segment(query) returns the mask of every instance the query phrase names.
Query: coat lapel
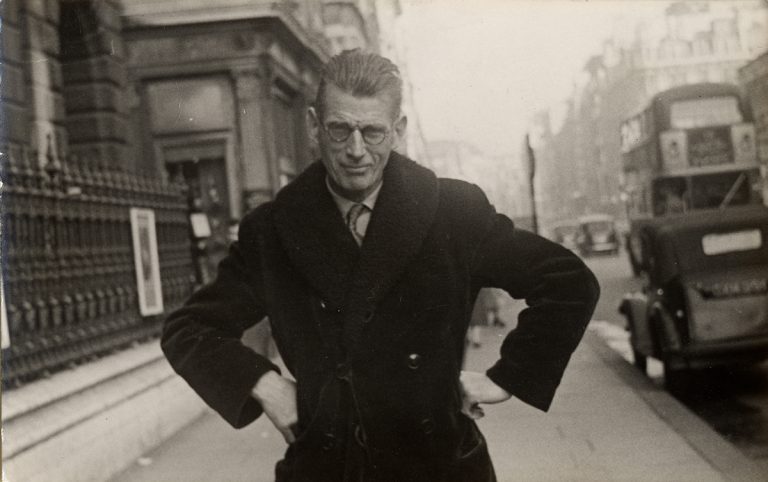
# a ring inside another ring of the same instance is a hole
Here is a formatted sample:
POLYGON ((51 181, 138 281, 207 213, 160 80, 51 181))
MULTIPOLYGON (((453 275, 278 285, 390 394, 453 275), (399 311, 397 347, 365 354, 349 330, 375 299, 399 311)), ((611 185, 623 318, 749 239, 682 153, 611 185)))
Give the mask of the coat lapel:
POLYGON ((293 182, 280 191, 275 202, 274 222, 286 252, 294 267, 301 272, 322 297, 336 307, 343 306, 347 291, 347 285, 354 267, 359 257, 359 249, 351 234, 345 225, 337 207, 325 185, 325 168, 319 161, 312 165, 293 182))
POLYGON ((321 162, 314 163, 292 183, 279 193, 275 202, 274 222, 286 252, 292 263, 319 293, 335 306, 345 311, 344 336, 347 348, 356 347, 368 314, 374 312, 377 304, 394 284, 420 249, 434 218, 438 203, 438 186, 436 176, 430 171, 393 151, 384 172, 384 181, 361 249, 354 241, 325 185, 325 169, 321 162))
POLYGON ((352 272, 352 281, 346 303, 345 340, 348 347, 356 347, 367 316, 375 311, 376 305, 392 287, 420 249, 433 221, 438 203, 437 179, 431 171, 393 152, 384 173, 384 182, 366 234, 357 268, 352 272))

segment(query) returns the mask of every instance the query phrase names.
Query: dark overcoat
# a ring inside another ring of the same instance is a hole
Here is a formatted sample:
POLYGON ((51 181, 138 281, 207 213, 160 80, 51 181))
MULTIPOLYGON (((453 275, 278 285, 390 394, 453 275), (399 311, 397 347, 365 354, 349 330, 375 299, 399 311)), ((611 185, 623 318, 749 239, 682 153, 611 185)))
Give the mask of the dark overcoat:
POLYGON ((462 181, 437 178, 432 172, 393 152, 362 248, 358 247, 327 189, 323 164, 316 162, 269 202, 249 213, 241 222, 239 240, 220 265, 216 281, 200 290, 166 321, 161 346, 173 367, 211 407, 236 428, 247 425, 262 413, 259 405, 249 394, 261 375, 278 367, 240 343, 242 332, 267 316, 280 354, 297 381, 298 437, 277 467, 277 480, 301 481, 352 480, 468 482, 493 479, 493 470, 484 439, 473 422, 461 413, 460 375, 465 335, 474 300, 481 286, 498 287, 529 304, 503 343, 499 360, 486 371, 489 378, 519 399, 544 411, 548 408, 573 350, 578 344, 595 305, 599 290, 596 279, 580 259, 559 245, 514 227, 508 218, 495 212, 480 189, 462 181))

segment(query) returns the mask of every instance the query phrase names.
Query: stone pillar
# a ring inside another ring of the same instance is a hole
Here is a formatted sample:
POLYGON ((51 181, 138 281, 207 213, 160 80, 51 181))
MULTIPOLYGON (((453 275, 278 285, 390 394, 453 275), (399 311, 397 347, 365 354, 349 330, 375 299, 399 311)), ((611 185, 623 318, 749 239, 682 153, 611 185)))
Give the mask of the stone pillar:
POLYGON ((125 100, 125 88, 126 78, 124 41, 121 36, 121 22, 118 2, 111 0, 96 1, 82 0, 61 3, 61 52, 67 118, 66 123, 69 134, 70 151, 79 158, 94 159, 110 168, 121 170, 134 170, 135 166, 126 165, 127 118, 125 100))
MULTIPOLYGON (((2 82, 0 82, 0 97, 2 104, 0 111, 0 123, 5 127, 0 131, 2 156, 15 160, 21 159, 21 148, 29 146, 29 129, 28 100, 24 68, 26 56, 23 47, 20 12, 20 0, 5 0, 0 3, 0 17, 2 17, 2 27, 0 31, 2 46, 0 50, 0 62, 2 62, 2 82)), ((8 159, 3 159, 4 165, 8 159)))
POLYGON ((59 20, 59 2, 31 0, 6 2, 3 20, 3 42, 4 58, 3 73, 4 97, 9 96, 9 139, 14 144, 18 143, 29 146, 34 156, 30 161, 42 166, 49 162, 48 155, 55 161, 63 155, 66 148, 66 134, 63 121, 65 116, 62 92, 61 66, 58 59, 60 51, 58 30, 59 20))
POLYGON ((271 101, 269 87, 269 76, 258 68, 234 71, 238 116, 238 135, 240 143, 240 164, 242 168, 242 185, 238 187, 243 190, 243 213, 272 198, 276 190, 277 182, 277 174, 274 164, 275 151, 273 126, 271 121, 271 101))

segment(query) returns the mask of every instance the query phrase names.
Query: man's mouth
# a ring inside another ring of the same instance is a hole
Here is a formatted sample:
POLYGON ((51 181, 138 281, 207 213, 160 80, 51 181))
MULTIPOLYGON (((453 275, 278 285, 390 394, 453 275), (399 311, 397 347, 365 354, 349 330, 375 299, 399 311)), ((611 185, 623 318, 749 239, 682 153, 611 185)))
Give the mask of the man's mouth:
POLYGON ((368 171, 368 169, 372 166, 368 165, 354 166, 345 165, 341 165, 342 169, 347 173, 352 174, 363 174, 368 171))

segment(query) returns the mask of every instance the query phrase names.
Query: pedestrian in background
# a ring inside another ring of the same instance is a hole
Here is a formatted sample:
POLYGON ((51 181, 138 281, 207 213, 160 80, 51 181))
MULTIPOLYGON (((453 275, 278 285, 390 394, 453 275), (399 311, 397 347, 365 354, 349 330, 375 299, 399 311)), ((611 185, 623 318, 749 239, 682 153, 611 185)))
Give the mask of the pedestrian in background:
POLYGON ((490 288, 482 288, 478 294, 471 316, 470 325, 467 335, 467 341, 473 348, 477 348, 481 347, 482 332, 483 327, 497 327, 502 328, 507 325, 500 316, 500 312, 502 303, 501 299, 501 295, 496 289, 490 288))
POLYGON ((515 397, 544 411, 549 407, 569 359, 582 336, 598 297, 598 282, 580 259, 569 251, 532 233, 516 229, 508 218, 496 213, 479 187, 460 181, 437 178, 432 172, 394 151, 403 141, 408 120, 401 113, 402 84, 397 67, 385 58, 357 50, 343 52, 329 61, 322 74, 315 105, 308 112, 309 131, 322 156, 268 202, 246 215, 240 224, 239 238, 219 267, 218 276, 167 319, 161 345, 173 367, 211 407, 236 428, 247 425, 264 412, 290 445, 276 468, 277 481, 492 481, 496 479, 485 441, 473 419, 483 416, 482 406, 515 397), (476 295, 482 286, 497 286, 530 304, 503 342, 499 360, 485 372, 462 372, 464 340, 476 295), (267 359, 241 344, 242 333, 267 315, 279 352, 295 381, 267 359))

